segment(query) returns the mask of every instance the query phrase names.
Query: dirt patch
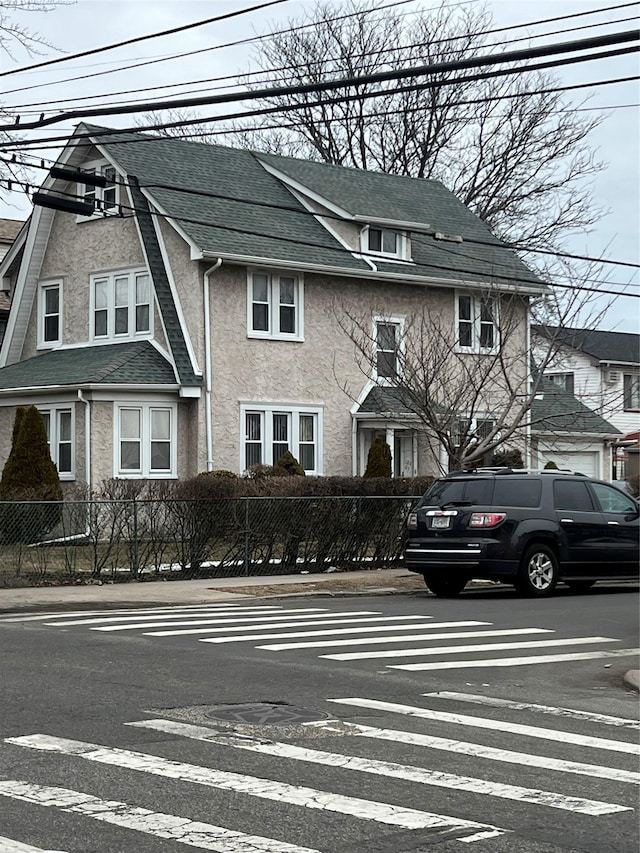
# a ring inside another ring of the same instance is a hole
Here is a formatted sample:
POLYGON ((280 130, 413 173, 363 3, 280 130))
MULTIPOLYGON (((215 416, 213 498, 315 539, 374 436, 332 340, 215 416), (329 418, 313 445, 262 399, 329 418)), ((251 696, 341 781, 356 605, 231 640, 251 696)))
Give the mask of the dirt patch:
MULTIPOLYGON (((232 587, 225 586, 224 591, 238 594, 251 595, 258 597, 321 593, 337 594, 344 593, 391 592, 399 592, 426 591, 424 582, 421 576, 414 574, 392 578, 383 576, 379 577, 373 573, 370 578, 341 576, 332 576, 326 580, 291 583, 265 584, 245 586, 240 585, 232 587)), ((223 589, 212 586, 211 589, 223 589)))

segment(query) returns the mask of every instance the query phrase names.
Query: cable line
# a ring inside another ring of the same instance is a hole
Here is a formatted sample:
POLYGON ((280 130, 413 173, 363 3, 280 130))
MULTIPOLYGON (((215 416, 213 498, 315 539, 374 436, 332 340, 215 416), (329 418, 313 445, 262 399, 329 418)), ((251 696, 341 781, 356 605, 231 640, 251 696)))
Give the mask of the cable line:
MULTIPOLYGON (((345 78, 317 83, 252 90, 236 94, 222 94, 201 98, 176 99, 154 104, 140 104, 103 109, 74 110, 27 123, 0 126, 0 131, 8 131, 16 129, 37 129, 44 126, 73 118, 84 118, 106 115, 122 115, 144 111, 145 107, 152 109, 177 108, 249 101, 281 96, 324 92, 367 84, 394 81, 448 71, 481 68, 486 66, 586 50, 637 41, 640 36, 640 29, 575 41, 505 52, 499 55, 477 56, 451 62, 441 62, 417 67, 345 78)), ((611 57, 638 51, 637 46, 593 54, 566 58, 547 63, 526 66, 524 70, 529 71, 541 67, 555 67, 559 65, 611 57)), ((523 69, 510 68, 486 74, 487 77, 502 74, 522 73, 523 69)), ((420 86, 444 85, 455 81, 431 81, 420 86)), ((371 93, 363 92, 359 97, 368 97, 371 93)), ((377 92, 373 95, 384 94, 377 92)))

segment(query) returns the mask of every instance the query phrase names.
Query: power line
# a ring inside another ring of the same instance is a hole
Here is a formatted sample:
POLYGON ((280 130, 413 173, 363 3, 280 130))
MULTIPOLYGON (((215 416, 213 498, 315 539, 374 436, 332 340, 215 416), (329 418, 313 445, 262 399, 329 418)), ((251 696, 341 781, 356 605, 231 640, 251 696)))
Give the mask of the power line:
MULTIPOLYGON (((441 62, 417 67, 345 78, 317 83, 253 90, 235 94, 222 94, 201 98, 176 99, 154 104, 140 104, 103 109, 74 110, 46 118, 42 117, 39 121, 20 124, 19 117, 15 124, 0 126, 0 130, 9 131, 17 129, 38 129, 44 126, 73 118, 84 118, 108 115, 121 115, 144 111, 145 107, 155 110, 239 102, 330 91, 368 84, 394 81, 442 72, 481 68, 486 66, 586 50, 637 41, 640 36, 640 29, 587 39, 507 52, 498 55, 478 56, 450 62, 441 62)), ((526 72, 543 67, 556 67, 560 65, 618 56, 638 51, 636 46, 594 54, 576 56, 525 67, 526 72)), ((502 74, 522 73, 522 69, 509 68, 487 73, 483 76, 498 76, 502 74)), ((455 81, 431 81, 420 85, 426 88, 450 84, 455 81)), ((367 97, 382 94, 362 92, 358 97, 367 97)))
POLYGON ((31 71, 36 69, 111 50, 124 46, 169 35, 236 17, 255 11, 260 10, 289 1, 287 0, 267 0, 260 4, 220 15, 207 19, 139 37, 129 39, 98 48, 89 49, 75 54, 42 61, 26 67, 0 72, 0 77, 31 71))
MULTIPOLYGON (((311 244, 307 241, 281 235, 275 235, 224 225, 212 225, 211 220, 202 220, 182 215, 170 215, 151 210, 141 210, 132 205, 119 204, 120 211, 130 211, 132 216, 142 213, 150 215, 159 219, 216 228, 223 231, 257 237, 261 237, 283 243, 302 246, 306 248, 320 248, 343 255, 346 252, 356 257, 369 257, 380 261, 380 256, 370 252, 350 250, 343 247, 315 242, 311 244)), ((509 283, 532 285, 538 287, 542 286, 601 294, 636 298, 640 298, 640 293, 636 294, 599 288, 591 288, 579 285, 545 282, 538 278, 525 278, 493 272, 489 274, 481 273, 474 274, 491 280, 500 279, 509 283)), ((430 269, 461 273, 466 276, 473 274, 469 269, 434 263, 422 262, 420 266, 430 269)), ((72 193, 60 192, 56 195, 78 201, 81 197, 72 193)), ((497 247, 509 252, 509 247, 504 244, 487 242, 486 245, 497 247)), ((617 284, 626 288, 629 284, 604 282, 603 283, 613 285, 617 284)), ((295 213, 305 212, 296 208, 295 213)))
MULTIPOLYGON (((476 37, 496 32, 540 24, 584 14, 595 14, 591 11, 539 21, 533 21, 506 27, 500 27, 457 36, 452 36, 426 42, 420 42, 351 55, 351 59, 360 59, 417 48, 455 41, 472 36, 476 37)), ((201 79, 182 83, 174 83, 66 99, 65 102, 78 101, 85 102, 111 96, 117 96, 203 84, 238 80, 238 75, 223 75, 217 77, 201 79)), ((566 28, 550 32, 523 36, 483 45, 485 49, 562 34, 594 27, 608 26, 638 19, 636 15, 602 22, 586 24, 576 27, 566 28)), ((291 70, 296 70, 300 67, 294 64, 265 69, 240 75, 243 80, 265 74, 273 74, 291 70)), ((59 103, 62 99, 10 106, 12 110, 23 110, 23 115, 29 112, 28 107, 41 107, 59 103)), ((304 67, 318 66, 328 62, 340 61, 339 57, 327 57, 320 60, 309 60, 304 67)), ((41 86, 30 86, 6 91, 5 95, 14 93, 41 86)), ((219 89, 240 87, 243 83, 234 83, 232 87, 226 86, 212 87, 219 89)), ((56 85, 71 80, 62 80, 55 83, 40 84, 43 86, 56 85)), ((269 82, 269 78, 253 81, 253 84, 269 82)), ((93 75, 70 78, 74 81, 84 79, 93 75)), ((112 102, 114 106, 120 102, 112 102)))

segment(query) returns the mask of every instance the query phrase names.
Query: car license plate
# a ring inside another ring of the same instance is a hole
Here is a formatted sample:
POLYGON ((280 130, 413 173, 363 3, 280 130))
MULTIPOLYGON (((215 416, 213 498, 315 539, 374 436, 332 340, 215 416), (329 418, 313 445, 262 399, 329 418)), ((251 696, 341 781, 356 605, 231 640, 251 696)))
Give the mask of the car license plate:
POLYGON ((450 524, 450 517, 446 516, 434 516, 431 521, 432 528, 439 529, 445 529, 449 528, 450 524))

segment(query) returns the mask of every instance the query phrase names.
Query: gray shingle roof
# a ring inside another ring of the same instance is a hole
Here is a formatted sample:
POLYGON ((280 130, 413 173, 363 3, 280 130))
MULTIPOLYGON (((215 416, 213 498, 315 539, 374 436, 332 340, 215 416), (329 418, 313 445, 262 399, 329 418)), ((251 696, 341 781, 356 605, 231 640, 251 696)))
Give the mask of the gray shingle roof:
POLYGON ((586 354, 600 361, 618 363, 640 363, 640 334, 572 328, 568 327, 564 328, 538 325, 532 325, 532 331, 544 335, 557 335, 559 342, 566 346, 586 354))
POLYGON ((514 278, 538 287, 543 283, 514 253, 495 239, 485 224, 439 182, 373 172, 177 139, 137 134, 119 135, 115 132, 97 139, 110 157, 149 192, 203 252, 214 255, 251 257, 344 269, 346 273, 370 271, 370 266, 343 247, 261 163, 268 164, 350 213, 371 218, 420 223, 441 232, 479 240, 488 245, 436 241, 433 236, 414 232, 411 236, 413 264, 379 263, 379 270, 399 277, 416 276, 441 278, 447 280, 497 280, 514 278), (153 187, 158 184, 177 185, 188 192, 153 187), (197 195, 200 190, 220 197, 197 195))
POLYGON ((364 400, 360 405, 358 410, 360 414, 375 414, 416 415, 416 407, 409 394, 402 389, 382 386, 374 386, 369 392, 364 400))
POLYGON ((176 385, 176 378, 173 367, 165 357, 148 341, 54 350, 5 367, 0 372, 0 391, 41 387, 80 386, 94 384, 114 385, 125 384, 176 385))
POLYGON ((531 408, 532 431, 536 432, 549 433, 579 433, 614 436, 622 434, 614 426, 574 397, 566 393, 557 385, 550 380, 543 378, 541 399, 535 399, 531 408))

